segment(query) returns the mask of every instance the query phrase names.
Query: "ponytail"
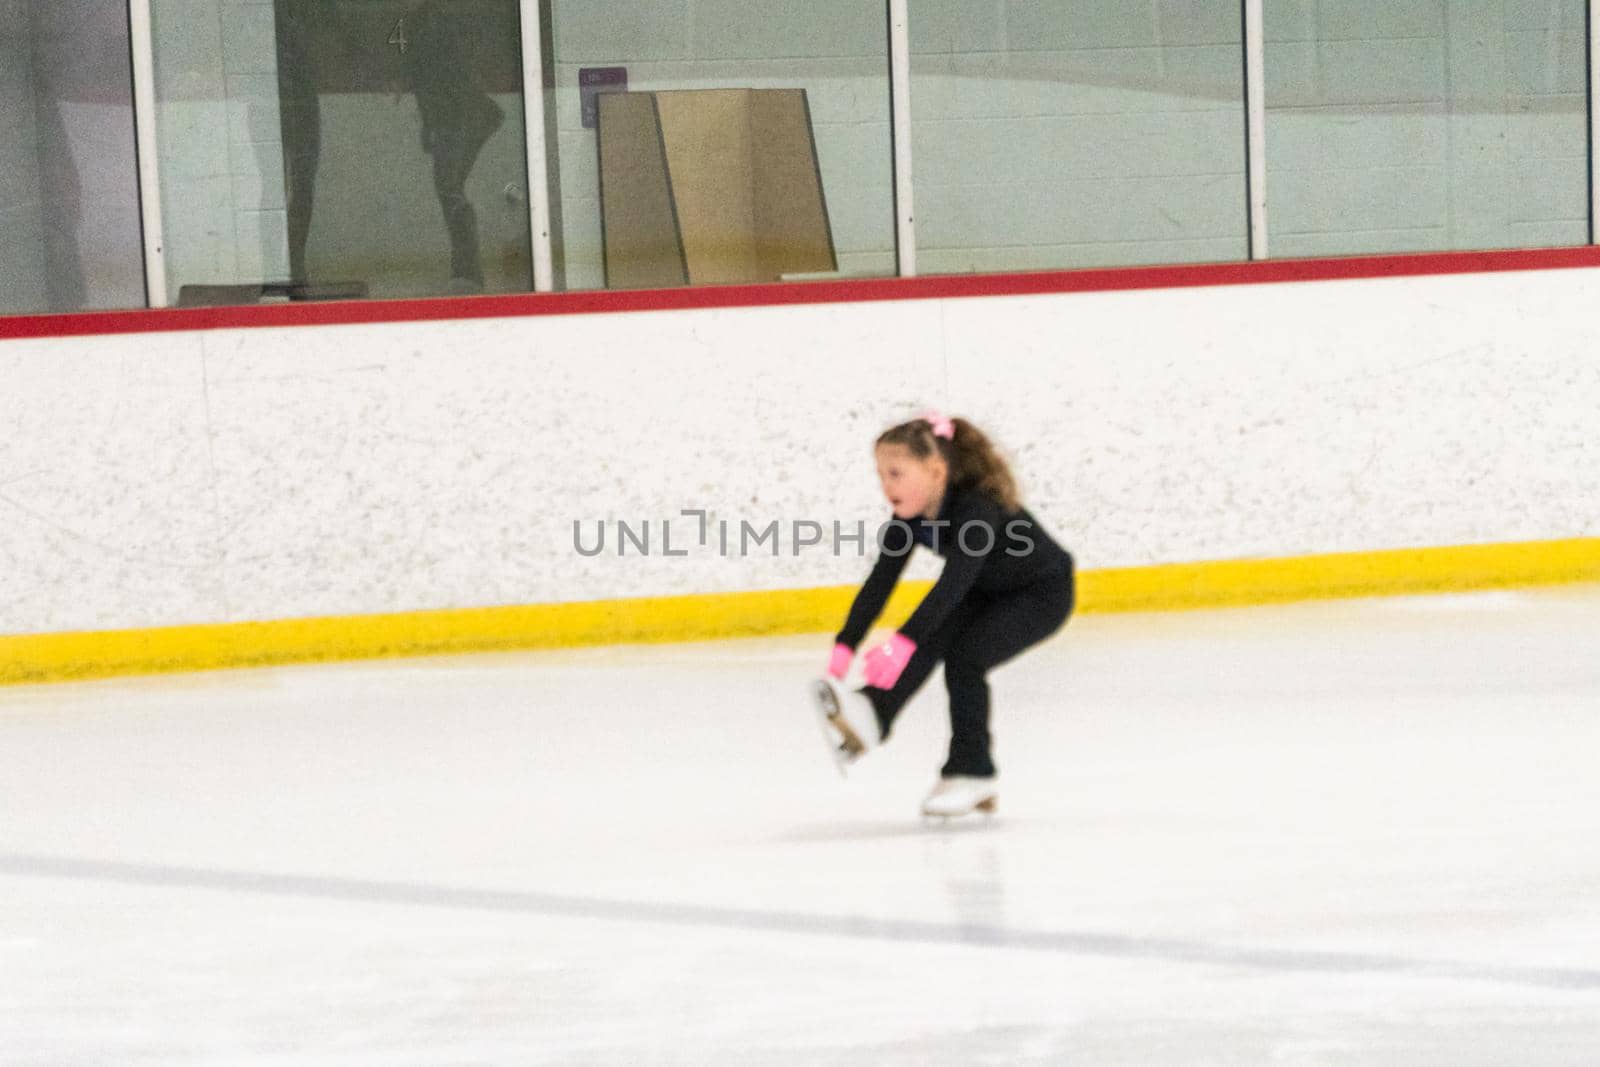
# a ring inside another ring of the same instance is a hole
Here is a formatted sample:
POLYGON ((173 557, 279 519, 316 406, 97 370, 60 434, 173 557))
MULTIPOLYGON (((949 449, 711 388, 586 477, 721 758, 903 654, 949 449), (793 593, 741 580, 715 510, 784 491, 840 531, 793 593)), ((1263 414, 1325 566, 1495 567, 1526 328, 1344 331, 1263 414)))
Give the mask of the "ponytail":
POLYGON ((1020 511, 1021 501, 1015 478, 1008 465, 991 440, 975 425, 961 417, 947 418, 932 415, 917 418, 890 428, 879 436, 875 445, 898 445, 906 448, 919 459, 925 459, 937 452, 945 459, 950 471, 949 484, 951 488, 977 490, 989 496, 1008 512, 1020 511))

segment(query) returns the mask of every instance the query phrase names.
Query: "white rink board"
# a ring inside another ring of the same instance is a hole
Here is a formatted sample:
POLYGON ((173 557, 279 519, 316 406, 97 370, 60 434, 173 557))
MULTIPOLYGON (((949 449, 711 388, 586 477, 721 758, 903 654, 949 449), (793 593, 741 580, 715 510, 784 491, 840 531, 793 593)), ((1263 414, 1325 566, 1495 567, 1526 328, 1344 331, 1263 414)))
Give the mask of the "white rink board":
POLYGON ((867 564, 853 549, 727 558, 694 544, 686 507, 757 527, 806 519, 873 526, 882 516, 868 446, 881 426, 931 403, 976 419, 1014 454, 1033 507, 1088 567, 1599 535, 1600 455, 1592 420, 1600 405, 1600 340, 1589 310, 1600 305, 1600 271, 1554 271, 1125 292, 0 341, 0 633, 26 633, 839 584, 858 581, 867 564), (620 519, 653 525, 652 557, 584 557, 573 548, 573 523, 620 519), (661 556, 659 523, 676 518, 673 546, 689 556, 661 556))

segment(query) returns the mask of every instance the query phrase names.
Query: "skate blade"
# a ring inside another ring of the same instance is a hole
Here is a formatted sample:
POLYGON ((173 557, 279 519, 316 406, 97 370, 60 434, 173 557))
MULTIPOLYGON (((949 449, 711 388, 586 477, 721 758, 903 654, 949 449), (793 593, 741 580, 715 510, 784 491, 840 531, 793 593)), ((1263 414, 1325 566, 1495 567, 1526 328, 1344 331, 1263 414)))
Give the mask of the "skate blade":
POLYGON ((997 797, 990 797, 979 802, 971 808, 962 811, 946 812, 923 810, 922 815, 928 821, 943 824, 975 814, 981 814, 987 816, 995 816, 998 811, 998 804, 997 797))
POLYGON ((865 747, 844 720, 831 687, 819 680, 813 683, 813 695, 820 728, 836 767, 841 777, 847 777, 847 767, 865 751, 865 747))

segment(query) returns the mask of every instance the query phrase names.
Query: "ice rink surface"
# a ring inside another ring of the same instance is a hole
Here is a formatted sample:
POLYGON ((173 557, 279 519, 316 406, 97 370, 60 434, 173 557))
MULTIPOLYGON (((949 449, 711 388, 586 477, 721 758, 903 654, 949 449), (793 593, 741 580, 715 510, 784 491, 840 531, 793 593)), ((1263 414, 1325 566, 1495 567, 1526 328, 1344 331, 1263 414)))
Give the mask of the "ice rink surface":
POLYGON ((1600 588, 1349 602, 1159 616, 1088 617, 995 676, 1000 815, 939 827, 915 814, 943 756, 946 702, 938 677, 908 709, 893 741, 842 783, 823 750, 804 692, 830 645, 824 637, 304 667, 0 690, 0 1065, 328 1064, 345 1065, 609 1064, 1584 1065, 1600 1064, 1600 588))

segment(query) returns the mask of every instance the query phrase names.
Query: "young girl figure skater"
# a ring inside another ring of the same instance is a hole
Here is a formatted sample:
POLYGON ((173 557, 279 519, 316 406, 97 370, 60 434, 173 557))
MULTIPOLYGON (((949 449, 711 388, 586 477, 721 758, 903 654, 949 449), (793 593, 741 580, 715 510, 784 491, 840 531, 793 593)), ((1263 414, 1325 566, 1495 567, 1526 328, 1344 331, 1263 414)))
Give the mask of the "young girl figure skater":
POLYGON ((989 671, 1054 633, 1066 622, 1074 606, 1073 559, 1021 505, 1013 475, 988 438, 967 420, 931 413, 888 429, 874 443, 878 476, 894 516, 880 531, 880 554, 840 630, 825 674, 813 688, 818 713, 841 770, 889 737, 899 711, 942 661, 952 726, 948 758, 921 809, 929 816, 954 816, 997 808, 997 772, 991 755, 989 671), (865 687, 854 691, 842 684, 856 649, 887 602, 913 548, 919 544, 947 558, 941 576, 903 627, 863 656, 865 687))

